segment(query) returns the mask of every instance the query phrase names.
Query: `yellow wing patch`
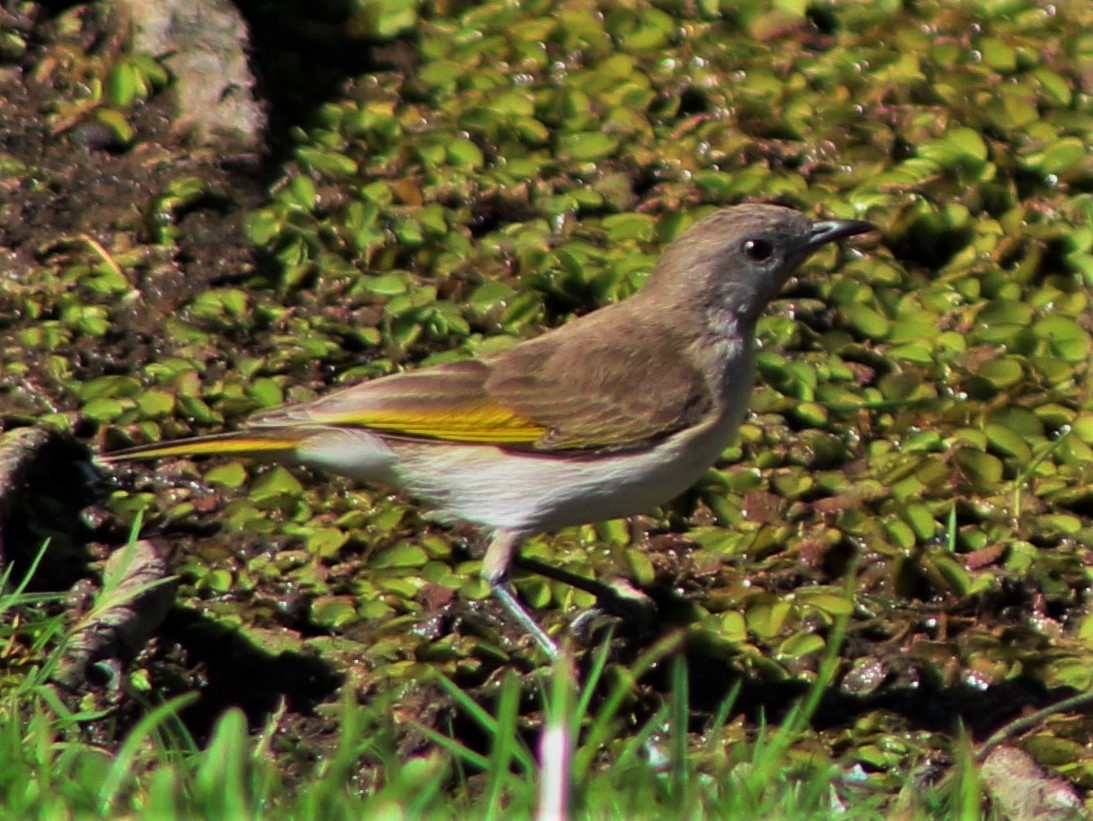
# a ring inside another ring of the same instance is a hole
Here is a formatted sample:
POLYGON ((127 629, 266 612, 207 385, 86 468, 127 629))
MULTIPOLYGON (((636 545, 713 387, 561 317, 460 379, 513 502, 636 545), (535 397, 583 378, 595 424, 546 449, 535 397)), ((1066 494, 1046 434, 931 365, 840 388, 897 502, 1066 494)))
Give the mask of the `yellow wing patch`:
POLYGON ((315 420, 325 424, 357 426, 380 431, 447 441, 498 444, 531 443, 543 436, 548 429, 500 405, 486 401, 435 410, 423 408, 405 409, 384 408, 322 417, 315 420))

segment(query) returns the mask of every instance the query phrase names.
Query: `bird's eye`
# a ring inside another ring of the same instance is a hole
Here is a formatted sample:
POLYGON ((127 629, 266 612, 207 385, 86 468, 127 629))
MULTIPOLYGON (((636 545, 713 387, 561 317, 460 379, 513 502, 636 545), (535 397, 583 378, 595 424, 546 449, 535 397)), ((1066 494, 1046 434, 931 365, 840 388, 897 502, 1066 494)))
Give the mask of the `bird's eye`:
POLYGON ((757 262, 765 261, 770 258, 773 252, 773 246, 769 241, 761 239, 749 239, 744 241, 742 248, 745 255, 750 259, 757 262))

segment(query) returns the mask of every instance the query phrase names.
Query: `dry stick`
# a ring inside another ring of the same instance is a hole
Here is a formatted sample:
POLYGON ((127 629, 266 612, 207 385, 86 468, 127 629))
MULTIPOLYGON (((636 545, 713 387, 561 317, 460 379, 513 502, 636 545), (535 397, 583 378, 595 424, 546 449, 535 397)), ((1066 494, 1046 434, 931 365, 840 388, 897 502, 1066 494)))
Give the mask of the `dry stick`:
POLYGON ((992 749, 1012 737, 1030 728, 1056 713, 1076 708, 1093 702, 1093 692, 1085 692, 1067 698, 1027 715, 1014 720, 1002 727, 981 744, 976 753, 976 759, 981 762, 992 749))

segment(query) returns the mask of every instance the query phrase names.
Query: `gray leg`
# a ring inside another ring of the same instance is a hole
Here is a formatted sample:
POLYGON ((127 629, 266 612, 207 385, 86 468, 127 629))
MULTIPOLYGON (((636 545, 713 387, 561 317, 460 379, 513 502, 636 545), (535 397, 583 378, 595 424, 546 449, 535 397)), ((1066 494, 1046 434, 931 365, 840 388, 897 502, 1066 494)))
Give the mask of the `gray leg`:
POLYGON ((524 534, 520 531, 498 530, 493 535, 485 553, 481 572, 483 577, 491 587, 491 591, 513 618, 532 638, 552 661, 556 660, 560 655, 559 647, 535 620, 529 611, 520 603, 513 590, 509 581, 509 572, 516 550, 524 534))
POLYGON ((595 596, 597 600, 595 609, 578 616, 578 620, 588 620, 604 613, 620 617, 640 633, 645 633, 655 623, 657 607, 650 597, 627 581, 617 579, 607 583, 575 574, 528 557, 514 555, 511 561, 512 565, 536 574, 562 583, 595 596))

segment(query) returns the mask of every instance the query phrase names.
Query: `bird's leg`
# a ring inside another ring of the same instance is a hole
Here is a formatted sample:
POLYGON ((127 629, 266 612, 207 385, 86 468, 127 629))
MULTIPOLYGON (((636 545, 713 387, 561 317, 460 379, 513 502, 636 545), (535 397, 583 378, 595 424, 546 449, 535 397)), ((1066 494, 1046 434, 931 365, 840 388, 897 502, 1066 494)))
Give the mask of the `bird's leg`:
POLYGON ((654 621, 656 614, 656 605, 645 593, 622 579, 607 583, 575 574, 563 569, 517 554, 511 560, 513 565, 546 578, 557 581, 597 597, 596 610, 577 618, 583 621, 605 613, 620 617, 641 633, 645 632, 654 621))
POLYGON ((534 640, 552 661, 556 660, 560 655, 559 647, 537 622, 531 614, 519 601, 511 585, 509 573, 518 546, 524 534, 520 531, 503 529, 495 532, 490 541, 483 559, 481 574, 490 586, 492 592, 513 618, 534 640))

